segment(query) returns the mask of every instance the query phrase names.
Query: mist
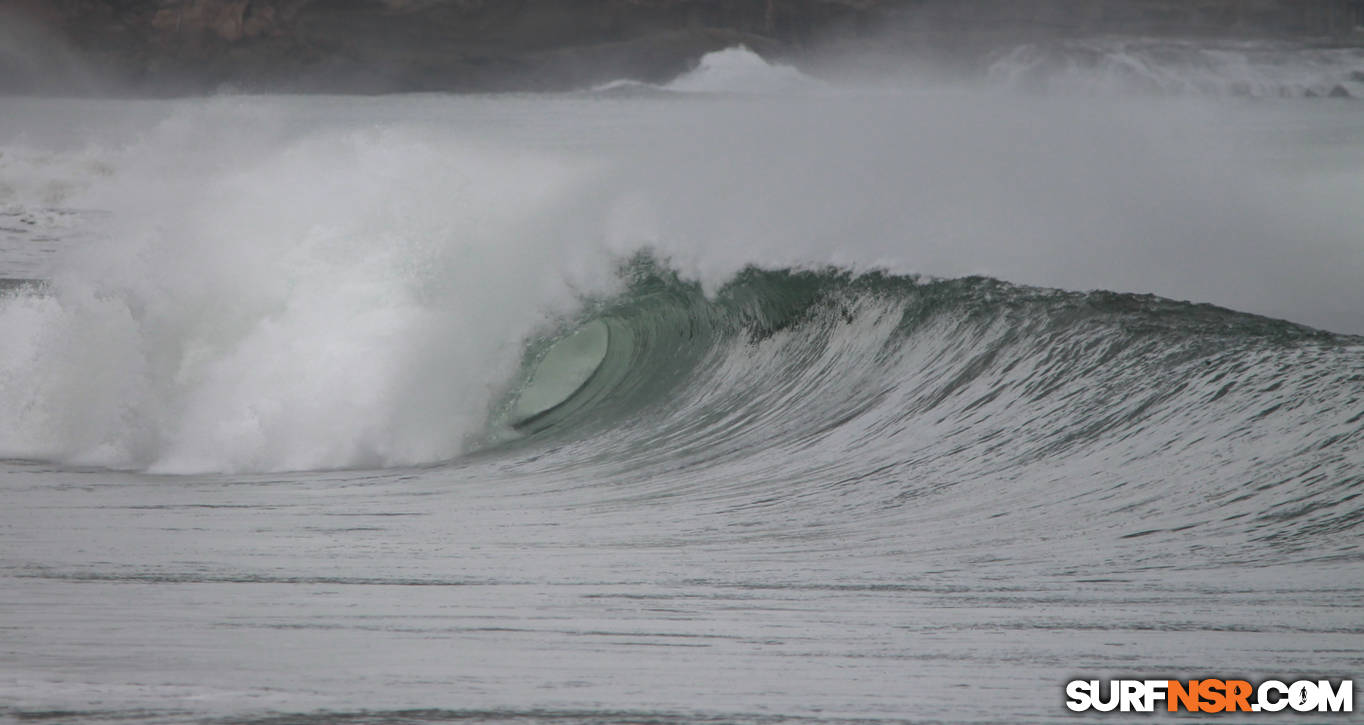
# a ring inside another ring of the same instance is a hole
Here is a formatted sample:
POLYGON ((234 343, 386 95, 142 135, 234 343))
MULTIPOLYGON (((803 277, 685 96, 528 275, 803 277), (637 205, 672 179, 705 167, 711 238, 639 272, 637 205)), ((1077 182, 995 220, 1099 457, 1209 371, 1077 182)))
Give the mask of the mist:
MULTIPOLYGON (((656 240, 710 279, 722 279, 740 261, 774 265, 821 263, 943 276, 985 275, 1027 284, 1150 293, 1271 315, 1342 332, 1364 332, 1364 300, 1358 280, 1364 279, 1364 182, 1341 156, 1317 161, 1310 169, 1288 160, 1312 149, 1315 129, 1298 125, 1294 109, 1200 99, 1045 97, 1021 93, 938 90, 915 93, 763 101, 677 110, 676 127, 656 129, 668 142, 644 141, 632 152, 625 187, 638 190, 618 214, 644 226, 633 237, 656 240)), ((1350 111, 1341 107, 1338 120, 1347 134, 1350 111)))
POLYGON ((106 93, 113 87, 96 64, 59 33, 13 8, 0 6, 0 94, 29 95, 71 95, 88 96, 106 93))
POLYGON ((1072 716, 1068 680, 1346 681, 1364 657, 1359 641, 1364 479, 1364 0, 0 0, 0 718, 79 724, 1056 722, 1072 716))
POLYGON ((22 275, 50 279, 50 285, 0 304, 0 331, 11 344, 3 366, 10 408, 44 412, 12 421, 0 441, 10 451, 96 464, 168 471, 265 470, 423 463, 456 457, 476 435, 525 342, 619 289, 618 263, 645 250, 713 293, 743 268, 835 268, 945 278, 981 275, 1019 284, 1153 294, 1270 316, 1336 332, 1364 333, 1364 179, 1357 172, 1364 149, 1351 105, 1302 106, 1221 98, 1063 95, 976 86, 892 90, 842 87, 737 50, 714 55, 691 74, 629 95, 333 97, 237 96, 169 101, 18 101, 6 131, 0 169, 10 208, 53 227, 38 246, 51 251, 22 275), (92 344, 105 352, 96 360, 76 353, 92 344), (342 398, 322 393, 337 386, 354 392, 342 398))

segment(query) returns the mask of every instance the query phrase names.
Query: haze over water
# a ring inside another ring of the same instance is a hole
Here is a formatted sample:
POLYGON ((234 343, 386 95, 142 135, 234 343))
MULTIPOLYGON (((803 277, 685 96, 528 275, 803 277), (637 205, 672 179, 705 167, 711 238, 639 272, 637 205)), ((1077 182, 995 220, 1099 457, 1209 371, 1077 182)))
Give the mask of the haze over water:
POLYGON ((1303 98, 1342 84, 1357 95, 1358 54, 1218 50, 1217 61, 1157 63, 1138 46, 1103 45, 1110 62, 1078 67, 1025 49, 1004 56, 980 83, 820 81, 734 48, 664 88, 624 82, 580 93, 490 96, 223 96, 170 101, 0 98, 0 543, 0 716, 68 721, 246 722, 1061 721, 1064 682, 1077 677, 1347 677, 1359 671, 1364 405, 1364 122, 1357 99, 1303 98), (554 343, 593 319, 610 332, 595 373, 531 427, 516 419, 520 394, 556 376, 554 343))

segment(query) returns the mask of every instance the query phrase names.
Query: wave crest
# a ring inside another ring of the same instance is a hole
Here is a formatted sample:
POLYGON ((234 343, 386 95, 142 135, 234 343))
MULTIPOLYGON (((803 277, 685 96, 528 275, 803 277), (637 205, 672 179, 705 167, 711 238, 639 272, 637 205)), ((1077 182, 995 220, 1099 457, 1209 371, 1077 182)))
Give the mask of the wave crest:
MULTIPOLYGON (((645 260, 629 293, 602 306, 593 316, 623 329, 600 372, 549 425, 510 446, 537 452, 521 463, 532 468, 565 466, 643 481, 672 480, 668 472, 721 469, 744 486, 744 500, 808 495, 823 505, 858 506, 866 517, 885 515, 952 488, 962 517, 1007 515, 1056 521, 1072 517, 1134 522, 1147 534, 1171 536, 1195 526, 1278 547, 1301 547, 1321 533, 1359 524, 1353 489, 1364 477, 1358 458, 1364 442, 1364 417, 1355 405, 1364 375, 1364 341, 1243 313, 1144 295, 1066 292, 1013 285, 986 278, 935 280, 840 271, 746 270, 709 299, 696 287, 645 260)), ((962 521, 965 530, 980 530, 991 521, 962 521)))
POLYGON ((1318 49, 1249 42, 1189 42, 1149 39, 1079 39, 1047 44, 1025 44, 1000 54, 990 63, 986 76, 996 84, 1030 90, 1109 95, 1143 94, 1275 98, 1329 97, 1364 97, 1364 50, 1356 48, 1318 49))

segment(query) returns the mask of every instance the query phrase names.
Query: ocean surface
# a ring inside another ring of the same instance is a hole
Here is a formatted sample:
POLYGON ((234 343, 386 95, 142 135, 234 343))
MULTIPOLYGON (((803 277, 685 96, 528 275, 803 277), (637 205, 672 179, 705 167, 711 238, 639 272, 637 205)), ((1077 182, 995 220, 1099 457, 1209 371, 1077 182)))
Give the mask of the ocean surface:
POLYGON ((734 48, 711 57, 667 87, 624 82, 562 95, 219 96, 170 100, 0 98, 0 721, 67 723, 934 723, 1071 721, 1063 685, 1075 678, 1355 678, 1364 677, 1364 51, 1110 40, 1005 52, 981 78, 816 79, 734 48))

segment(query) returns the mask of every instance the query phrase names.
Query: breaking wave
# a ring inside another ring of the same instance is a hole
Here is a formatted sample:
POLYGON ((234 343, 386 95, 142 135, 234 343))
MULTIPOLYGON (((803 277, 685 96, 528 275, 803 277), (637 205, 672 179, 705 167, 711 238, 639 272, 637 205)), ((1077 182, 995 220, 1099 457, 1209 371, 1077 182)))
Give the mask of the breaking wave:
POLYGON ((829 88, 823 82, 789 65, 770 62, 743 45, 705 54, 698 62, 696 67, 665 84, 657 85, 628 80, 619 80, 596 87, 593 92, 614 95, 646 95, 652 93, 725 94, 777 94, 816 91, 829 88))
POLYGON ((861 476, 863 463, 942 481, 1040 472, 1061 464, 1078 474, 1142 480, 1172 473, 1211 480, 1358 479, 1359 340, 1224 310, 1086 289, 1159 292, 1358 332, 1355 177, 1292 175, 1248 153, 1248 136, 1204 122, 1217 114, 1175 106, 1070 104, 995 93, 849 97, 837 105, 805 97, 621 104, 577 97, 348 99, 228 98, 169 102, 99 102, 79 115, 63 100, 16 105, 34 130, 52 117, 95 125, 94 140, 55 150, 8 137, 0 151, 0 263, 0 456, 169 473, 305 470, 442 464, 469 453, 568 439, 588 459, 648 448, 667 458, 704 448, 723 458, 833 444, 838 475, 861 476), (570 378, 515 418, 517 393, 562 334, 597 319, 610 334, 598 374, 570 378), (643 248, 664 262, 626 263, 643 248))
POLYGON ((993 83, 1027 90, 1110 95, 1142 94, 1253 97, 1259 98, 1364 97, 1364 48, 1306 48, 1265 42, 1233 41, 1185 41, 1127 38, 1091 38, 1021 45, 998 55, 988 67, 987 77, 993 83))
MULTIPOLYGON (((1034 92, 1088 96, 1126 96, 1137 95, 1264 98, 1364 98, 1364 49, 1353 47, 1306 47, 1273 41, 1189 40, 1130 37, 1088 37, 1022 44, 994 53, 985 62, 983 74, 984 85, 1034 92)), ((838 88, 789 65, 771 62, 742 45, 706 54, 694 68, 663 86, 623 79, 594 88, 594 92, 611 95, 642 95, 679 93, 772 95, 829 91, 838 88)), ((933 67, 907 58, 895 68, 880 62, 876 77, 864 78, 871 90, 891 85, 932 85, 933 67)))
MULTIPOLYGON (((1114 515, 1133 536, 1169 537, 1191 528, 1246 537, 1282 549, 1330 559, 1332 535, 1364 524, 1356 499, 1364 483, 1364 340, 1228 310, 1143 295, 1069 292, 1013 285, 988 278, 936 280, 835 270, 745 270, 711 297, 645 256, 627 266, 630 288, 584 315, 612 328, 610 347, 592 378, 515 440, 500 442, 501 455, 534 461, 533 467, 611 470, 611 478, 650 480, 667 472, 716 471, 784 497, 813 486, 824 506, 835 493, 847 505, 885 513, 952 489, 963 514, 1004 511, 1019 519, 1114 515)), ((532 345, 520 373, 521 386, 545 374, 547 339, 532 345)), ((516 385, 500 405, 504 422, 519 392, 516 385)))

